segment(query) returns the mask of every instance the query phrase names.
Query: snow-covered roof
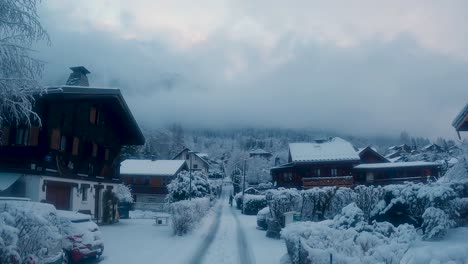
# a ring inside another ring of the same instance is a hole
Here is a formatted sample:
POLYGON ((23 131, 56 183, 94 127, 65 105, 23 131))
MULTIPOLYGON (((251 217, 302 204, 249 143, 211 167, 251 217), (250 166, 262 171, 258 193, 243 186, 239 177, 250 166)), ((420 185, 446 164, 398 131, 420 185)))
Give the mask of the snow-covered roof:
POLYGON ((290 143, 289 147, 291 158, 293 162, 312 162, 335 161, 359 161, 360 157, 351 144, 347 141, 337 137, 331 139, 324 142, 320 141, 320 143, 317 142, 313 143, 290 143))
POLYGON ((206 153, 196 153, 196 155, 202 158, 208 158, 209 155, 206 153))
POLYGON ((185 160, 142 160, 128 159, 121 163, 120 174, 137 175, 160 176, 172 176, 176 174, 185 164, 185 160))
POLYGON ((357 151, 359 155, 362 151, 363 151, 368 148, 370 148, 374 151, 378 153, 377 149, 373 147, 365 147, 363 148, 357 148, 358 150, 357 151))
POLYGON ((271 153, 263 149, 258 148, 256 149, 251 150, 250 149, 249 154, 254 155, 272 155, 271 153))
POLYGON ((353 168, 358 169, 379 169, 394 168, 415 167, 427 167, 440 166, 441 164, 433 162, 415 161, 413 162, 402 162, 382 163, 362 164, 358 165, 353 168))
POLYGON ((452 126, 456 128, 460 127, 461 123, 463 122, 465 118, 468 114, 468 102, 465 106, 452 122, 452 126))

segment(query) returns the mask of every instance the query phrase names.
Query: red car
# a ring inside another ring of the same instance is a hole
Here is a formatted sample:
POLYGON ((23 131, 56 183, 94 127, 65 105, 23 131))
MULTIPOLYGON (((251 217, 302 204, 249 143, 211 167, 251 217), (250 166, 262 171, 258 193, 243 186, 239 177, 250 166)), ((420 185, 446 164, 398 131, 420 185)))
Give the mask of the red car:
POLYGON ((58 210, 58 215, 61 219, 64 236, 63 249, 67 257, 69 263, 79 262, 81 260, 89 258, 98 258, 102 255, 104 248, 101 233, 98 226, 92 221, 91 216, 75 212, 58 210))

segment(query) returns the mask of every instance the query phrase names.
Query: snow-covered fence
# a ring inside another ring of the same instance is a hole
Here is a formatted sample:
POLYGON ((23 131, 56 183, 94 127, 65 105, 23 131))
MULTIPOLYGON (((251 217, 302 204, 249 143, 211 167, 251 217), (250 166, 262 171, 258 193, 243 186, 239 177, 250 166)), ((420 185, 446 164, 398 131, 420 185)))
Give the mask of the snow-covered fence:
POLYGON ((166 212, 168 211, 168 207, 167 203, 148 203, 140 202, 137 202, 133 203, 133 209, 136 210, 146 211, 161 212, 166 212))
POLYGON ((169 205, 171 216, 172 223, 172 227, 174 234, 180 236, 185 234, 192 230, 208 212, 210 208, 210 198, 196 198, 191 200, 185 200, 173 203, 169 205))

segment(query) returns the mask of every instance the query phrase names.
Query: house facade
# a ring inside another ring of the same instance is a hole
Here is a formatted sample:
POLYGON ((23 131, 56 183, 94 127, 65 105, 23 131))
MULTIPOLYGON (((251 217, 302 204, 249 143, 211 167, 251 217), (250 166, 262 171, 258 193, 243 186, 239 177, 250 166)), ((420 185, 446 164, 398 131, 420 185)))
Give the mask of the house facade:
POLYGON ((206 154, 193 151, 188 148, 184 148, 183 150, 176 155, 173 159, 174 160, 182 160, 186 161, 188 168, 189 169, 194 170, 198 170, 203 172, 206 174, 208 174, 212 168, 212 162, 208 159, 208 155, 206 154))
POLYGON ((305 189, 313 187, 332 186, 343 186, 350 187, 361 184, 366 185, 381 185, 399 183, 407 181, 420 182, 425 182, 430 179, 440 176, 441 164, 428 162, 391 162, 376 151, 370 147, 360 149, 356 149, 348 142, 340 138, 330 138, 332 139, 318 141, 311 143, 293 143, 289 145, 289 163, 271 168, 271 174, 277 187, 280 187, 305 189))
POLYGON ((468 131, 468 102, 465 106, 452 122, 452 126, 454 127, 458 134, 458 136, 461 140, 461 137, 460 132, 465 131, 465 132, 468 131))
MULTIPOLYGON (((34 110, 41 118, 41 127, 38 122, 28 126, 5 125, 1 128, 2 134, 0 149, 0 195, 24 197, 53 204, 58 209, 89 212, 98 220, 102 215, 104 191, 112 189, 121 182, 119 177, 120 161, 120 152, 123 145, 143 145, 144 138, 119 89, 109 89, 67 85, 56 87, 48 87, 46 93, 36 96, 34 110)), ((86 76, 89 72, 83 67, 74 67, 67 83, 87 85, 88 81, 86 76)))
POLYGON ((271 174, 274 181, 278 187, 291 187, 307 189, 316 186, 349 186, 353 185, 352 170, 354 165, 360 164, 360 158, 358 154, 350 143, 340 138, 331 138, 329 139, 316 141, 311 143, 293 143, 289 144, 288 164, 277 166, 271 169, 271 174))
POLYGON ((168 193, 167 186, 177 175, 180 171, 189 169, 188 168, 185 160, 141 160, 127 159, 122 162, 121 167, 121 177, 125 185, 129 185, 136 203, 162 203, 168 193))

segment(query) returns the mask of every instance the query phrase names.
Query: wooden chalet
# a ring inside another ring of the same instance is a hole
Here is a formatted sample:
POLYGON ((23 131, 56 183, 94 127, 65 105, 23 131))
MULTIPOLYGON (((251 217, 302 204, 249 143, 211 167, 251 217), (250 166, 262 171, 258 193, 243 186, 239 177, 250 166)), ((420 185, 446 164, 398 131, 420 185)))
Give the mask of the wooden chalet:
POLYGON ((313 187, 330 186, 345 186, 350 187, 361 184, 366 185, 380 185, 402 183, 407 181, 418 182, 425 182, 429 179, 440 176, 441 164, 428 162, 391 162, 380 154, 374 149, 370 147, 358 149, 354 149, 350 143, 340 138, 334 138, 324 141, 323 140, 310 143, 293 143, 289 145, 289 163, 271 168, 271 176, 278 187, 305 189, 313 187))
POLYGON ((267 150, 257 148, 249 151, 249 157, 253 158, 257 157, 258 158, 262 158, 270 160, 269 159, 274 155, 270 152, 266 151, 267 150))
POLYGON ((440 177, 441 163, 416 161, 418 162, 404 162, 382 163, 377 163, 361 164, 354 167, 354 178, 355 184, 372 185, 376 185, 397 184, 409 181, 414 182, 426 182, 430 179, 434 180, 434 177, 440 177))
POLYGON ((453 128, 454 127, 458 134, 458 136, 461 140, 460 131, 468 131, 468 102, 463 109, 461 111, 456 117, 452 123, 453 128))
POLYGON ((350 143, 340 138, 332 138, 324 140, 320 140, 310 143, 293 143, 289 144, 289 149, 288 164, 277 166, 271 169, 272 178, 278 187, 291 187, 305 189, 317 186, 352 186, 354 183, 352 175, 353 166, 361 162, 358 154, 350 143))
POLYGON ((191 170, 198 170, 207 174, 215 167, 220 165, 216 162, 209 159, 207 154, 194 151, 186 147, 184 147, 182 151, 181 151, 175 156, 174 156, 173 160, 185 160, 189 168, 191 163, 191 170))
POLYGON ((167 186, 177 175, 180 171, 189 169, 185 160, 141 160, 127 159, 122 162, 121 167, 121 177, 124 183, 129 185, 136 203, 163 203, 165 197, 168 193, 167 186))
POLYGON ((34 122, 31 127, 5 124, 1 129, 2 135, 0 145, 0 195, 26 197, 36 201, 45 201, 53 204, 59 209, 88 212, 98 219, 102 216, 103 191, 114 188, 120 182, 120 152, 123 145, 144 145, 144 138, 119 89, 91 88, 86 75, 90 73, 85 67, 74 67, 66 86, 48 87, 46 93, 37 96, 33 110, 41 117, 41 126, 34 122))
POLYGON ((364 148, 358 148, 357 152, 358 152, 360 159, 362 163, 386 163, 390 162, 388 159, 383 156, 375 149, 369 146, 368 146, 364 148))

